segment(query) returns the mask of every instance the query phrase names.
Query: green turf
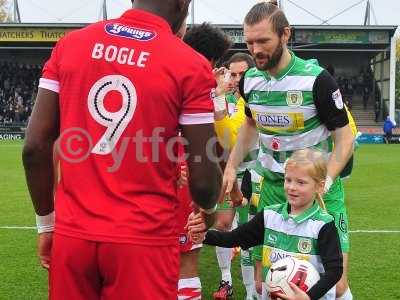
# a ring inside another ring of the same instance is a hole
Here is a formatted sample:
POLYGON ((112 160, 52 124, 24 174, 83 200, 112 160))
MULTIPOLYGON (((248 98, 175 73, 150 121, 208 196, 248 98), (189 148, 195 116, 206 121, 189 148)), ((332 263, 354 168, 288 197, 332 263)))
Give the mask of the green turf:
MULTIPOLYGON (((400 145, 362 145, 355 155, 355 168, 351 178, 345 183, 347 203, 350 222, 350 230, 400 230, 400 145)), ((349 280, 356 300, 370 300, 374 299, 396 300, 400 299, 400 291, 396 288, 400 281, 400 233, 351 233, 350 265, 349 280)), ((0 300, 46 299, 47 291, 46 272, 38 267, 35 246, 35 234, 34 230, 8 229, 0 229, 0 300)), ((32 226, 34 218, 25 183, 21 161, 21 142, 8 142, 0 141, 0 226, 32 226)), ((215 252, 213 247, 205 247, 202 251, 200 270, 203 288, 203 299, 211 299, 212 291, 217 287, 220 277, 219 271, 216 266, 215 252)), ((243 299, 244 292, 240 279, 240 271, 237 258, 233 265, 233 277, 235 289, 235 299, 243 299)))

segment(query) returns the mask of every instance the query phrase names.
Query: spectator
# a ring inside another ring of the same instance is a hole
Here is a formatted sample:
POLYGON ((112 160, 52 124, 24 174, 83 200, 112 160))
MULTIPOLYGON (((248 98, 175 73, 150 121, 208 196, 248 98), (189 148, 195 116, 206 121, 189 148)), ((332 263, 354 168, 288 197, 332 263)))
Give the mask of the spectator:
POLYGON ((379 86, 377 82, 375 82, 375 104, 374 108, 375 116, 375 122, 377 122, 379 121, 379 117, 381 109, 381 95, 379 86))
POLYGON ((363 107, 365 111, 367 108, 367 106, 369 98, 369 87, 366 85, 364 85, 363 88, 363 94, 362 92, 363 98, 363 107))
POLYGON ((0 123, 23 123, 27 122, 37 92, 36 88, 41 69, 41 65, 21 64, 17 65, 16 63, 4 62, 0 62, 0 123))
POLYGON ((392 129, 396 127, 396 123, 395 122, 391 120, 390 116, 387 116, 387 117, 384 123, 383 128, 384 133, 385 137, 385 141, 387 144, 389 143, 391 138, 392 138, 392 129))

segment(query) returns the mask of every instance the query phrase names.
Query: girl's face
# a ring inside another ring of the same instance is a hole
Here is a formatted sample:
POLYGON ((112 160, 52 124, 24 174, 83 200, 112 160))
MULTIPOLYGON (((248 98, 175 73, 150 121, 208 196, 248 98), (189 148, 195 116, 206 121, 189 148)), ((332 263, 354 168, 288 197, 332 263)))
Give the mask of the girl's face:
POLYGON ((309 171, 307 167, 303 166, 295 166, 287 165, 285 173, 285 178, 284 187, 287 198, 287 200, 291 207, 291 213, 301 213, 312 206, 315 197, 317 193, 323 193, 324 182, 317 182, 309 175, 309 171))

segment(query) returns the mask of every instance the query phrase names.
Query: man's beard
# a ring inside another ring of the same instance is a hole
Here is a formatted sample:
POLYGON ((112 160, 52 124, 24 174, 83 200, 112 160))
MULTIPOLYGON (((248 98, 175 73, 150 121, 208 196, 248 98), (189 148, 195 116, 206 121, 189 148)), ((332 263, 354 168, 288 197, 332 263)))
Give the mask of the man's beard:
POLYGON ((265 56, 262 54, 256 55, 255 58, 256 64, 258 69, 261 70, 266 71, 275 68, 278 64, 283 54, 283 49, 282 42, 280 41, 276 49, 271 56, 267 55, 265 56), (257 64, 257 59, 267 59, 267 62, 261 65, 257 64))

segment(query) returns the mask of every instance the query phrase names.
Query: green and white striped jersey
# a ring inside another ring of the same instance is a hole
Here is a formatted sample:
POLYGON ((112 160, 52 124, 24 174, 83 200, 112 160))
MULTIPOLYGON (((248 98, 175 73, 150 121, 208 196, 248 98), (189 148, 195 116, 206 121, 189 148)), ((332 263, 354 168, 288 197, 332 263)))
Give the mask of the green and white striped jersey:
POLYGON ((271 264, 287 256, 292 256, 310 261, 315 266, 319 273, 323 273, 324 269, 318 256, 319 252, 317 245, 319 232, 324 225, 333 221, 333 217, 319 207, 317 203, 300 215, 293 217, 288 214, 288 203, 265 207, 264 212, 264 224, 265 228, 264 233, 263 260, 263 265, 267 272, 271 264))
POLYGON ((330 132, 326 126, 321 120, 316 107, 313 90, 316 78, 325 70, 311 61, 306 61, 297 57, 292 53, 292 58, 288 66, 275 77, 271 76, 266 72, 253 68, 246 72, 244 76, 243 87, 244 97, 255 121, 260 135, 260 150, 258 159, 269 174, 266 174, 266 178, 275 179, 282 179, 283 165, 286 159, 296 150, 312 147, 320 148, 328 153, 332 151, 333 145, 330 132))
POLYGON ((262 245, 263 251, 264 278, 271 264, 287 256, 297 257, 304 260, 308 260, 318 271, 325 274, 308 292, 312 299, 335 300, 335 290, 334 286, 342 274, 342 257, 338 235, 332 216, 323 211, 315 201, 312 206, 299 215, 290 217, 288 203, 269 206, 262 211, 256 214, 252 220, 229 232, 222 232, 211 230, 207 232, 204 244, 226 247, 233 247, 240 246, 243 250, 258 245, 262 245))
MULTIPOLYGON (((305 211, 300 215, 293 217, 288 214, 288 203, 266 207, 264 210, 264 227, 263 264, 263 272, 265 277, 271 265, 277 261, 288 256, 296 257, 300 259, 309 261, 316 269, 320 273, 324 273, 325 271, 319 255, 320 251, 318 244, 319 233, 323 226, 333 221, 333 217, 326 212, 316 203, 310 208, 305 211)), ((329 292, 321 299, 328 300, 335 299, 334 289, 329 292)))

